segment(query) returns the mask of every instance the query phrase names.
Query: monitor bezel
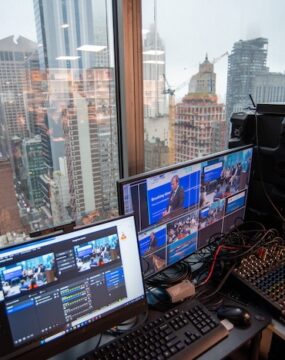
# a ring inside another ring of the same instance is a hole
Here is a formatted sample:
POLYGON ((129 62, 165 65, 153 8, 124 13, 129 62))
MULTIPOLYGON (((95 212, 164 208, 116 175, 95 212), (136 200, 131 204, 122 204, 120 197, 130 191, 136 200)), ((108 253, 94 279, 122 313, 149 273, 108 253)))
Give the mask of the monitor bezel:
MULTIPOLYGON (((43 345, 39 345, 39 337, 33 342, 19 348, 14 346, 8 318, 4 310, 0 317, 0 323, 3 319, 8 327, 8 336, 13 347, 12 352, 5 354, 1 359, 11 359, 18 358, 22 360, 29 360, 33 357, 38 357, 42 359, 48 358, 68 349, 101 333, 125 321, 130 318, 147 311, 147 304, 145 286, 142 269, 142 260, 139 254, 140 267, 142 276, 143 294, 143 298, 131 303, 129 303, 109 314, 85 326, 65 334, 61 337, 43 345), (96 331, 93 330, 95 325, 96 331)), ((125 215, 122 215, 109 219, 82 226, 75 227, 74 230, 65 233, 70 233, 95 226, 103 225, 109 222, 123 219, 128 217, 133 218, 136 234, 137 234, 136 222, 133 214, 129 214, 125 215)), ((57 236, 63 235, 64 233, 48 234, 46 236, 5 247, 0 250, 10 250, 25 244, 31 244, 57 236)), ((7 335, 7 329, 0 324, 0 331, 7 335)), ((138 251, 139 253, 139 243, 137 238, 138 251)))
MULTIPOLYGON (((117 181, 118 208, 120 215, 125 215, 123 187, 128 184, 137 181, 155 176, 157 176, 170 171, 175 171, 182 168, 195 165, 199 163, 205 162, 209 160, 241 151, 254 148, 253 144, 249 144, 231 149, 228 149, 197 158, 187 161, 177 163, 153 170, 124 178, 117 181)), ((207 246, 209 244, 205 244, 198 249, 193 253, 182 258, 178 261, 172 264, 167 265, 162 269, 154 273, 147 275, 143 274, 144 279, 146 280, 152 277, 154 277, 158 274, 174 266, 181 261, 185 260, 188 257, 193 254, 197 251, 207 246)), ((247 203, 249 185, 246 190, 246 201, 247 203)), ((142 255, 140 260, 142 264, 142 255)), ((252 160, 251 162, 251 166, 252 168, 252 160)), ((251 173, 251 169, 249 170, 251 173)), ((246 202, 245 207, 246 209, 246 202)))

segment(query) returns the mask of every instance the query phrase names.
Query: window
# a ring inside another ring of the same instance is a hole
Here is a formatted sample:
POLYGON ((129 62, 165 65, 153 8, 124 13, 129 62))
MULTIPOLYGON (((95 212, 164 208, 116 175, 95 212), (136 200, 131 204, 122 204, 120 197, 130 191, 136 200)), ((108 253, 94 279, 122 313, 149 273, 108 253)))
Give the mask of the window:
POLYGON ((168 164, 187 160, 225 149, 227 145, 231 114, 252 106, 249 96, 250 93, 256 103, 285 102, 284 91, 285 78, 284 71, 285 53, 282 41, 285 27, 282 15, 285 9, 284 2, 265 0, 237 1, 229 0, 142 0, 143 75, 144 89, 144 123, 145 169, 149 170, 165 165, 166 158, 168 164), (163 153, 157 151, 164 145, 163 153))
POLYGON ((86 223, 116 214, 117 208, 116 181, 119 177, 115 82, 114 55, 112 25, 112 0, 12 0, 8 3, 0 0, 0 177, 1 181, 0 196, 0 246, 25 238, 31 232, 68 223, 75 219, 77 223, 86 223))

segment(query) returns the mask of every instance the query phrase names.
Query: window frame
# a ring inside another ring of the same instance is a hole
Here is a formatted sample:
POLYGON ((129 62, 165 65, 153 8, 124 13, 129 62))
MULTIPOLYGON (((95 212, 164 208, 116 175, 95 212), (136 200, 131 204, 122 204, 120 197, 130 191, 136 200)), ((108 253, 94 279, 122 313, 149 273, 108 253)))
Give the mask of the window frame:
POLYGON ((120 169, 120 176, 125 177, 144 172, 144 119, 143 96, 143 68, 142 45, 142 9, 141 0, 113 0, 113 5, 115 61, 117 91, 118 107, 118 135, 120 169))

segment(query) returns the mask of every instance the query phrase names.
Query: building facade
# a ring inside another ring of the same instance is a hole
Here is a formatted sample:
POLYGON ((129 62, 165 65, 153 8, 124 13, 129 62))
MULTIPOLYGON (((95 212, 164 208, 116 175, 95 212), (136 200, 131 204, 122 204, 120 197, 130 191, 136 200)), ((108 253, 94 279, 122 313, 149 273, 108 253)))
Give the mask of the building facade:
POLYGON ((229 123, 231 113, 243 110, 247 107, 252 105, 249 96, 249 94, 253 95, 254 87, 254 83, 256 76, 268 73, 268 68, 266 67, 267 57, 267 50, 268 40, 264 38, 257 38, 251 40, 243 41, 241 40, 235 43, 232 51, 228 58, 227 92, 226 99, 226 119, 229 123))
POLYGON ((190 92, 182 98, 182 102, 176 105, 175 136, 175 162, 185 161, 219 151, 224 150, 226 146, 227 134, 227 127, 225 119, 225 108, 224 104, 218 102, 217 96, 215 94, 215 86, 216 76, 214 72, 214 68, 206 56, 205 60, 199 67, 199 72, 191 78, 189 85, 190 92))
POLYGON ((160 168, 160 167, 167 166, 168 164, 168 153, 169 149, 165 142, 159 139, 160 138, 156 138, 151 141, 147 139, 144 141, 145 155, 145 171, 148 171, 160 168))
POLYGON ((22 145, 23 149, 22 150, 23 158, 22 156, 24 170, 26 175, 26 196, 29 201, 29 206, 39 209, 43 204, 43 196, 42 194, 40 176, 46 173, 46 166, 43 160, 43 155, 41 137, 38 135, 33 138, 24 139, 22 145))
POLYGON ((264 74, 258 75, 255 78, 253 82, 253 98, 256 103, 285 103, 285 74, 269 72, 264 74))
POLYGON ((23 93, 27 87, 26 71, 31 65, 31 60, 37 49, 37 44, 30 40, 20 36, 16 40, 13 35, 0 40, 0 151, 4 157, 6 156, 12 159, 12 150, 11 141, 13 137, 23 138, 29 136, 29 133, 26 118, 24 98, 23 93))
POLYGON ((189 93, 202 93, 215 94, 216 92, 216 75, 214 72, 214 66, 208 59, 208 58, 207 54, 203 63, 199 64, 199 72, 193 76, 190 80, 189 85, 189 93))
POLYGON ((40 64, 42 69, 53 68, 80 68, 103 67, 110 66, 110 59, 108 46, 108 30, 106 22, 106 14, 107 12, 105 0, 86 0, 84 1, 72 0, 52 1, 38 0, 34 0, 34 10, 38 43, 42 45, 39 49, 40 64))
POLYGON ((144 102, 144 118, 155 118, 163 116, 167 113, 166 94, 164 93, 165 87, 165 48, 156 28, 153 24, 145 36, 143 43, 143 80, 144 102))

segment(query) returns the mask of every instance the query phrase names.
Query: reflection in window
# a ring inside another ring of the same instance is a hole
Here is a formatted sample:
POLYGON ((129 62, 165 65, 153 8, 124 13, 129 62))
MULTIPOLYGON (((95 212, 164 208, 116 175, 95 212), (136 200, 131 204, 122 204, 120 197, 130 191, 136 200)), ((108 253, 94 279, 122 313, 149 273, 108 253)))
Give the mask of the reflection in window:
POLYGON ((114 63, 110 47, 111 1, 99 0, 80 1, 76 0, 43 0, 25 1, 25 10, 21 5, 21 1, 13 0, 19 7, 19 14, 7 4, 0 17, 11 19, 14 29, 7 33, 8 29, 0 29, 0 173, 1 180, 0 246, 24 238, 31 232, 71 222, 88 223, 100 218, 111 216, 116 212, 117 204, 115 182, 118 178, 118 156, 116 116, 115 80, 114 63), (28 30, 24 25, 28 18, 33 25, 28 30))

